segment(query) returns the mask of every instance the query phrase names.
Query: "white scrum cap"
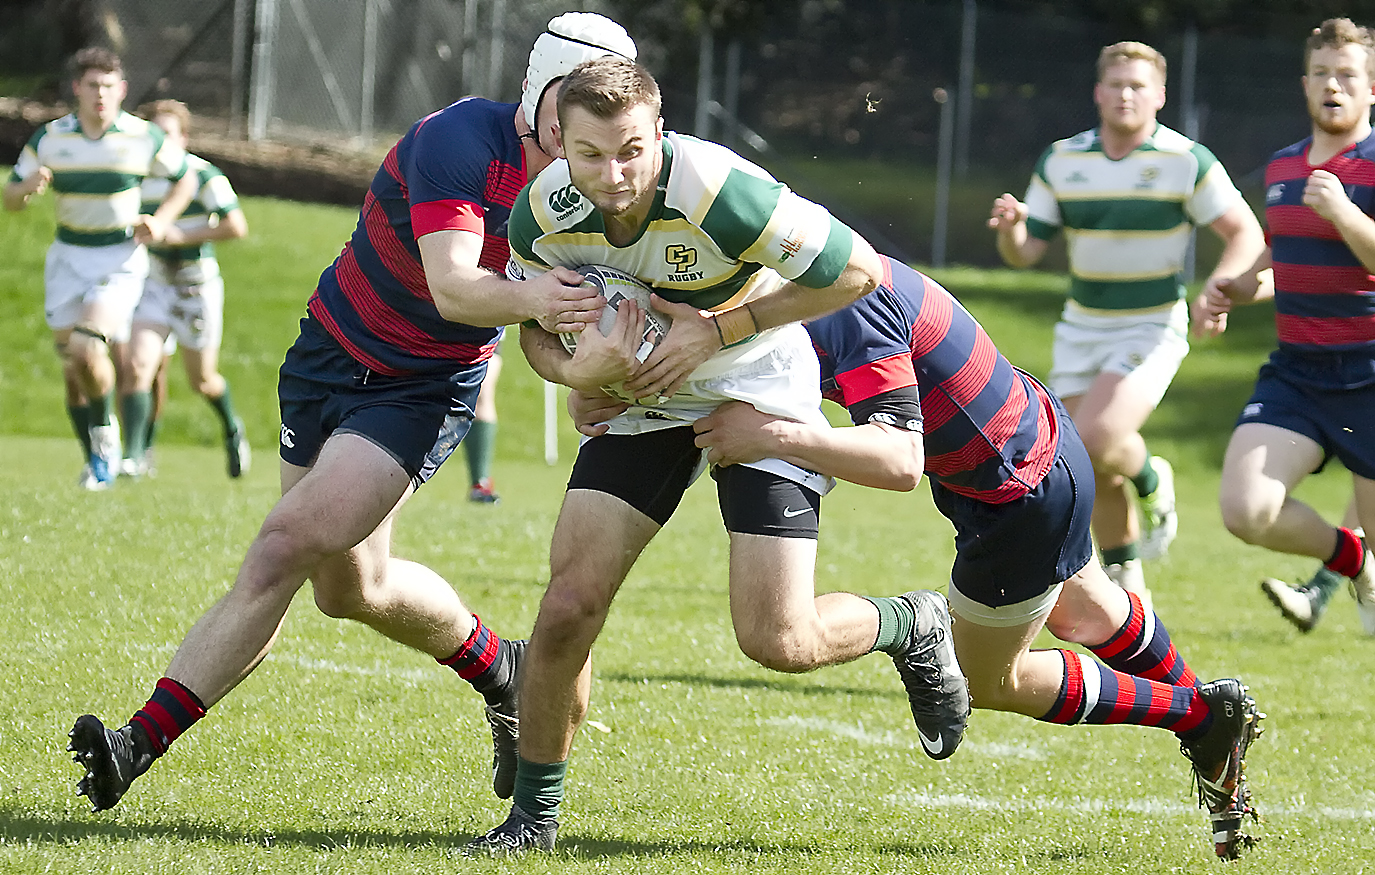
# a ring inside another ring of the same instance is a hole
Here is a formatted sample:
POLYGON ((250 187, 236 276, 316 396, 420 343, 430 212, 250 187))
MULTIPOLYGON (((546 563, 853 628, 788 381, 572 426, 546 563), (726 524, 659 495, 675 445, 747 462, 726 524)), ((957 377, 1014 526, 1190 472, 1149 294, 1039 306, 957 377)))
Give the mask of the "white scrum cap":
POLYGON ((530 54, 521 106, 527 123, 534 130, 536 109, 550 83, 567 75, 580 63, 607 55, 617 55, 633 61, 638 53, 633 40, 621 25, 599 14, 584 12, 567 12, 552 19, 547 28, 536 40, 530 54))

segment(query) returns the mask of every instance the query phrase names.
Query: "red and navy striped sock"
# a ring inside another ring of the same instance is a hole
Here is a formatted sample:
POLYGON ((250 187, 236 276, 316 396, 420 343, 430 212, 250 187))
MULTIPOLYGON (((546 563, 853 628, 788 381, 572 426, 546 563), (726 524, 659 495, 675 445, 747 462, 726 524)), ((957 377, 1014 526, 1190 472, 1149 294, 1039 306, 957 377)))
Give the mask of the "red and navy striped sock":
POLYGON ((1337 543, 1332 555, 1325 564, 1328 569, 1353 579, 1361 572, 1365 558, 1365 548, 1360 538, 1350 529, 1343 527, 1337 527, 1337 543))
POLYGON ((1055 704, 1041 721, 1061 724, 1124 724, 1159 727, 1183 734, 1196 731, 1211 714, 1195 687, 1171 685, 1115 671, 1086 656, 1068 650, 1059 650, 1066 672, 1055 704))
POLYGON ((1088 648, 1099 659, 1112 669, 1142 678, 1177 686, 1197 686, 1198 679, 1175 649, 1168 632, 1155 613, 1147 609, 1136 594, 1127 592, 1131 607, 1129 616, 1120 629, 1105 642, 1088 648))
POLYGON ((515 680, 516 661, 512 653, 512 645, 482 623, 479 617, 473 614, 475 629, 456 653, 448 658, 436 660, 455 670, 459 676, 470 683, 491 704, 498 704, 515 680))
POLYGON ((148 739, 155 757, 164 753, 170 744, 205 715, 206 709, 197 695, 181 684, 164 676, 158 681, 151 698, 131 719, 130 723, 141 728, 148 739))

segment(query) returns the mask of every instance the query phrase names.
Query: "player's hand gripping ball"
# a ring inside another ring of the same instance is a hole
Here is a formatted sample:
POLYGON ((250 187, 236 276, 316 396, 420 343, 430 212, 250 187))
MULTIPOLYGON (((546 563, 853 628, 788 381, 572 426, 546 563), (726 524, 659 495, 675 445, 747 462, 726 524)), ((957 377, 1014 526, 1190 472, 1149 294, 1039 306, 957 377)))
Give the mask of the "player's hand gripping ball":
MULTIPOLYGON (((671 316, 650 307, 651 288, 632 275, 608 266, 596 265, 585 265, 575 269, 584 276, 585 284, 594 288, 608 301, 600 315, 598 327, 603 335, 609 335, 614 325, 619 304, 627 298, 637 302, 646 315, 641 344, 636 353, 636 361, 643 362, 665 337, 672 322, 671 316)), ((559 335, 565 349, 571 354, 576 350, 578 333, 568 332, 559 335)))

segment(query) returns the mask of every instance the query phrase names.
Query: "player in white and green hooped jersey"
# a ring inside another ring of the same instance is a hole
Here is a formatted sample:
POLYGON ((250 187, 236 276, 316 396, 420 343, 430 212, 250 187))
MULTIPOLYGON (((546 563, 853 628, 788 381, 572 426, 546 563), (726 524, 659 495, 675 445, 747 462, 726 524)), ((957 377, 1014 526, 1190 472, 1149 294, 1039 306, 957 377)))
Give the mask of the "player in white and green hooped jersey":
MULTIPOLYGON (((199 156, 187 153, 188 167, 199 183, 195 195, 161 244, 150 246, 150 270, 139 304, 133 315, 132 333, 121 375, 120 403, 125 432, 123 473, 138 477, 149 470, 146 454, 155 430, 154 382, 162 366, 169 335, 179 346, 190 386, 209 402, 220 420, 230 477, 240 477, 250 466, 250 451, 241 419, 236 415, 228 383, 218 370, 218 357, 223 328, 224 285, 214 250, 214 241, 242 238, 247 232, 247 223, 231 183, 218 168, 199 156)), ((158 100, 139 111, 166 134, 168 140, 185 149, 189 134, 190 114, 185 105, 176 100, 158 100)), ((164 199, 171 183, 164 178, 148 177, 141 184, 144 210, 153 211, 164 199)))
POLYGON ((1172 470, 1164 459, 1150 454, 1139 431, 1165 393, 1188 349, 1189 307, 1181 274, 1193 228, 1206 225, 1224 241, 1224 249, 1203 291, 1249 267, 1265 244, 1259 224, 1221 165, 1207 148, 1159 124, 1155 116, 1165 101, 1165 60, 1156 49, 1127 41, 1109 46, 1100 53, 1094 94, 1101 125, 1054 144, 1040 158, 1023 203, 1008 193, 995 200, 989 225, 996 230, 999 254, 1014 268, 1039 263, 1051 239, 1064 230, 1071 273, 1070 294, 1056 330, 1050 388, 1063 398, 1084 438, 1097 472, 1093 529, 1108 573, 1123 587, 1144 597, 1147 592, 1139 560, 1164 554, 1177 529, 1172 470), (1128 485, 1133 486, 1147 523, 1145 537, 1128 485))
MULTIPOLYGON (((759 168, 720 145, 665 131, 659 145, 663 160, 656 193, 632 245, 614 244, 602 212, 572 184, 568 162, 556 162, 521 192, 512 211, 509 227, 512 275, 530 277, 557 265, 605 264, 631 274, 650 285, 664 300, 706 311, 730 311, 778 289, 786 279, 801 287, 823 287, 835 282, 852 254, 854 233, 822 207, 800 197, 759 168)), ((723 348, 690 374, 685 391, 666 401, 655 398, 634 407, 612 425, 617 432, 671 427, 699 418, 720 402, 720 398, 693 398, 693 385, 750 365, 781 345, 803 343, 795 324, 751 333, 749 338, 723 348)), ((794 418, 809 419, 819 415, 808 392, 793 399, 780 399, 794 418)))
POLYGON ((68 411, 87 461, 80 483, 88 489, 104 489, 113 482, 120 460, 118 427, 114 415, 115 366, 109 346, 127 341, 132 313, 141 294, 149 263, 144 243, 158 241, 190 200, 196 180, 188 176, 184 151, 150 123, 123 112, 120 106, 128 89, 118 57, 106 49, 93 48, 77 53, 73 86, 78 110, 39 128, 24 148, 2 195, 6 210, 23 210, 31 198, 52 186, 57 214, 57 234, 45 261, 45 315, 63 362, 68 411), (140 214, 140 182, 151 175, 176 180, 165 202, 151 215, 140 214))
MULTIPOLYGON (((602 58, 582 64, 567 75, 558 92, 559 139, 565 159, 549 166, 518 195, 508 225, 513 279, 597 263, 629 272, 659 292, 653 304, 674 320, 662 341, 639 362, 644 316, 631 300, 621 303, 611 333, 602 337, 593 308, 572 356, 557 337, 530 323, 521 326, 521 347, 540 376, 589 393, 617 383, 628 397, 663 399, 658 403, 629 404, 580 445, 549 549, 551 576, 522 665, 520 756, 509 819, 469 845, 475 850, 516 852, 553 848, 571 742, 587 707, 587 685, 578 680, 620 584, 703 467, 716 460, 698 442, 701 419, 723 405, 747 403, 785 419, 828 427, 819 410, 820 366, 802 322, 851 303, 883 282, 886 266, 868 243, 829 214, 722 146, 663 131, 658 86, 644 68, 622 58, 602 58)), ((900 662, 919 729, 953 733, 952 752, 968 712, 964 678, 954 666, 945 599, 938 595, 871 599, 847 592, 816 596, 814 576, 821 498, 829 482, 794 458, 761 458, 712 467, 729 549, 730 616, 742 652, 777 671, 802 672, 882 651, 900 662), (943 671, 936 652, 952 654, 943 671)))

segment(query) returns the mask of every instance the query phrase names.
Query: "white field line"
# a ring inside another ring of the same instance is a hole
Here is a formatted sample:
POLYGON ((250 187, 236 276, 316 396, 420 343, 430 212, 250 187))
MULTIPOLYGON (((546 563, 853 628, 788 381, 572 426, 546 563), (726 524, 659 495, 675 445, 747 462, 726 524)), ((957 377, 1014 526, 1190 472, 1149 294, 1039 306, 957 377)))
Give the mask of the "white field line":
MULTIPOLYGON (((912 733, 872 732, 865 729, 862 723, 850 724, 825 719, 791 716, 783 718, 770 718, 760 722, 765 725, 805 732, 819 732, 846 738, 868 744, 914 749, 918 748, 912 733)), ((1022 744, 964 742, 960 750, 1003 759, 1026 759, 1039 760, 1047 758, 1047 753, 1042 749, 1022 744)))
MULTIPOLYGON (((1058 798, 1034 796, 1004 798, 958 793, 935 793, 928 791, 911 791, 888 795, 888 801, 909 807, 999 811, 1100 813, 1114 811, 1156 816, 1199 816, 1198 806, 1185 802, 1146 798, 1117 800, 1058 798)), ((1375 821, 1375 794, 1367 793, 1353 806, 1331 806, 1310 804, 1301 798, 1284 801, 1266 799, 1261 789, 1252 787, 1258 792, 1257 803, 1263 817, 1290 817, 1363 822, 1375 821)), ((850 724, 825 719, 792 716, 762 720, 760 724, 802 732, 820 732, 868 744, 916 749, 906 733, 867 731, 862 723, 850 724)), ((1041 760, 1048 758, 1047 750, 1029 745, 964 742, 959 755, 970 754, 997 759, 1018 758, 1041 760)))
MULTIPOLYGON (((886 801, 915 807, 1014 812, 1071 812, 1089 814, 1117 811, 1157 816, 1200 816, 1196 805, 1153 799, 1113 800, 1072 798, 1067 799, 1032 796, 1012 798, 999 798, 956 793, 944 794, 924 791, 889 794, 886 801)), ((1308 804, 1302 801, 1272 802, 1258 797, 1258 807, 1264 820, 1279 817, 1300 817, 1329 820, 1358 821, 1375 821, 1375 808, 1338 807, 1308 804)))

